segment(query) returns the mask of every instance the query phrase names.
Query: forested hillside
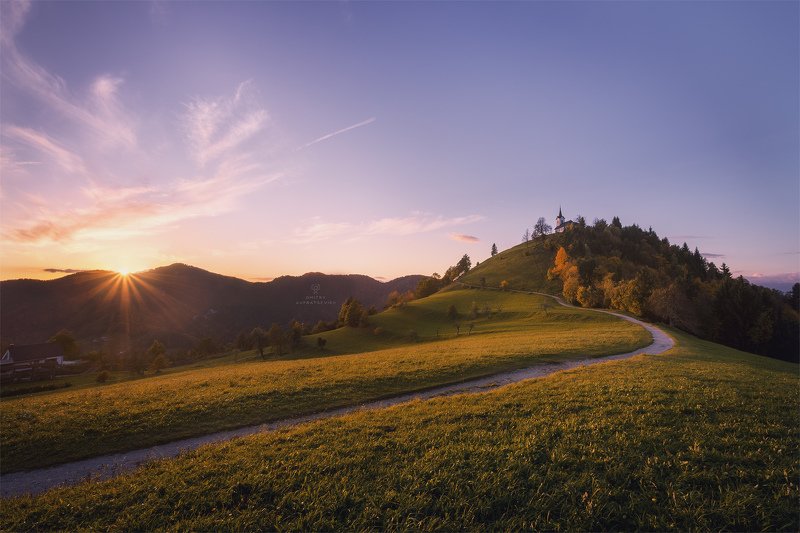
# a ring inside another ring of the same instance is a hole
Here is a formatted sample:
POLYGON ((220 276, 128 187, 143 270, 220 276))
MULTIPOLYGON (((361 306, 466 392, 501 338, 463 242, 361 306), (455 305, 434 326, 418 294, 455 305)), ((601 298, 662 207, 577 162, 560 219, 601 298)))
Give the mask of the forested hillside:
POLYGON ((615 217, 610 224, 601 219, 590 225, 581 219, 566 232, 538 237, 491 258, 462 278, 465 282, 498 286, 504 280, 509 288, 548 289, 547 281, 556 282, 566 300, 585 307, 602 307, 620 310, 674 326, 701 337, 746 351, 792 361, 800 359, 798 304, 800 300, 800 284, 787 294, 750 283, 742 277, 733 277, 727 264, 717 265, 707 260, 698 249, 690 250, 686 244, 679 246, 659 237, 653 229, 644 230, 637 225, 625 226, 615 217), (546 279, 542 279, 542 261, 549 262, 546 279), (511 273, 506 265, 517 265, 511 273), (535 279, 525 281, 526 275, 535 279))
POLYGON ((342 302, 352 295, 368 306, 382 307, 391 292, 412 290, 421 276, 407 276, 383 283, 364 275, 327 275, 320 273, 309 273, 302 276, 283 276, 262 284, 217 274, 183 264, 176 264, 126 276, 107 271, 82 272, 51 281, 17 280, 2 282, 2 342, 21 344, 44 342, 62 328, 68 329, 78 340, 84 352, 102 349, 110 353, 128 349, 145 349, 157 337, 169 350, 191 348, 199 344, 208 344, 210 349, 231 341, 242 331, 248 332, 257 326, 269 327, 271 323, 286 324, 295 319, 312 325, 320 320, 335 320, 342 302))

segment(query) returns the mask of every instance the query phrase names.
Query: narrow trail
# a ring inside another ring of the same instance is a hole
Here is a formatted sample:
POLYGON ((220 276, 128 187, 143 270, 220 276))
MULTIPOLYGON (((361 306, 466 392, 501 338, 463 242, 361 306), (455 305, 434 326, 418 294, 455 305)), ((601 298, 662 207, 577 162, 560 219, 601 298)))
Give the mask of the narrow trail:
MULTIPOLYGON (((4 498, 28 494, 38 494, 55 487, 73 485, 83 481, 107 479, 128 471, 149 460, 163 458, 170 458, 204 445, 293 426, 312 421, 339 416, 357 411, 380 409, 408 402, 458 394, 483 392, 528 379, 546 376, 555 372, 608 361, 624 359, 645 353, 656 355, 663 353, 673 347, 675 341, 658 327, 625 315, 605 310, 593 309, 591 311, 610 314, 643 327, 652 335, 653 341, 650 345, 628 353, 554 363, 541 363, 525 368, 449 385, 442 386, 357 405, 300 416, 273 422, 186 439, 138 450, 101 456, 41 469, 11 473, 0 476, 0 497, 4 498)), ((575 307, 552 295, 531 291, 513 290, 513 292, 551 297, 564 307, 575 307)), ((462 287, 475 288, 479 287, 460 283, 462 287)))

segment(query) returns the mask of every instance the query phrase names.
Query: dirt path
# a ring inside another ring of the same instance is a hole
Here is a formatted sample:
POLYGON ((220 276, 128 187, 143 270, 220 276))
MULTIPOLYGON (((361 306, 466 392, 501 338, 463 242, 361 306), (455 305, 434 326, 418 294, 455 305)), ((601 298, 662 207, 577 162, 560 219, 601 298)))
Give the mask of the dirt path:
MULTIPOLYGON (((530 367, 455 384, 402 395, 354 406, 331 410, 260 425, 241 428, 173 442, 144 449, 102 456, 31 471, 10 473, 0 477, 0 494, 3 498, 26 494, 38 494, 56 486, 71 485, 87 480, 107 479, 134 468, 144 462, 153 459, 174 457, 185 451, 193 450, 203 445, 296 425, 311 421, 338 416, 360 410, 379 409, 412 401, 456 394, 483 392, 528 379, 546 376, 555 372, 612 360, 624 359, 644 353, 656 355, 669 350, 674 344, 673 339, 657 327, 627 316, 604 310, 592 310, 613 315, 648 329, 654 340, 649 346, 631 352, 609 356, 567 361, 559 363, 541 363, 530 367)), ((551 297, 563 306, 572 307, 559 298, 548 294, 525 291, 512 291, 551 297)))

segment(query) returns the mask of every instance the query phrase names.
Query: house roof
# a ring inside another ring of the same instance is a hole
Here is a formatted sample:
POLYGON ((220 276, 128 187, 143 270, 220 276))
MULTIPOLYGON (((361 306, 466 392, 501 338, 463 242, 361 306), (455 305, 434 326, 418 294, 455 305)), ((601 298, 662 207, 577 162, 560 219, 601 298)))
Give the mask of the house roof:
POLYGON ((564 227, 565 227, 576 224, 575 223, 575 222, 571 220, 568 220, 559 225, 555 228, 553 229, 558 229, 564 227))
POLYGON ((59 357, 63 357, 63 351, 60 345, 53 343, 41 343, 43 344, 25 345, 11 345, 8 349, 10 355, 14 362, 22 362, 34 360, 59 357))

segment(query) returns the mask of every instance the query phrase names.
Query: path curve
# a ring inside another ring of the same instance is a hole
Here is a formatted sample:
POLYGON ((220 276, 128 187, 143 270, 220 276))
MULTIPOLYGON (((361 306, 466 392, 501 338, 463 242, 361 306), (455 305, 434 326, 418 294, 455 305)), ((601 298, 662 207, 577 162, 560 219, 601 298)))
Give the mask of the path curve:
MULTIPOLYGON (((28 494, 38 494, 55 487, 73 485, 83 481, 108 479, 132 469, 149 460, 173 457, 207 444, 221 442, 235 438, 297 425, 311 421, 339 416, 361 410, 379 409, 412 401, 457 394, 483 392, 528 379, 546 376, 555 372, 607 361, 624 359, 644 353, 655 355, 663 353, 673 347, 675 341, 658 327, 625 315, 605 310, 592 309, 592 311, 610 314, 644 327, 654 338, 650 345, 628 353, 554 363, 541 363, 525 368, 397 396, 353 406, 330 410, 259 425, 240 428, 172 442, 143 449, 97 457, 30 471, 16 472, 0 476, 0 497, 4 498, 28 494)), ((532 291, 513 290, 513 292, 551 297, 564 307, 574 307, 556 296, 532 291)), ((478 287, 460 283, 463 287, 474 288, 478 287)))

